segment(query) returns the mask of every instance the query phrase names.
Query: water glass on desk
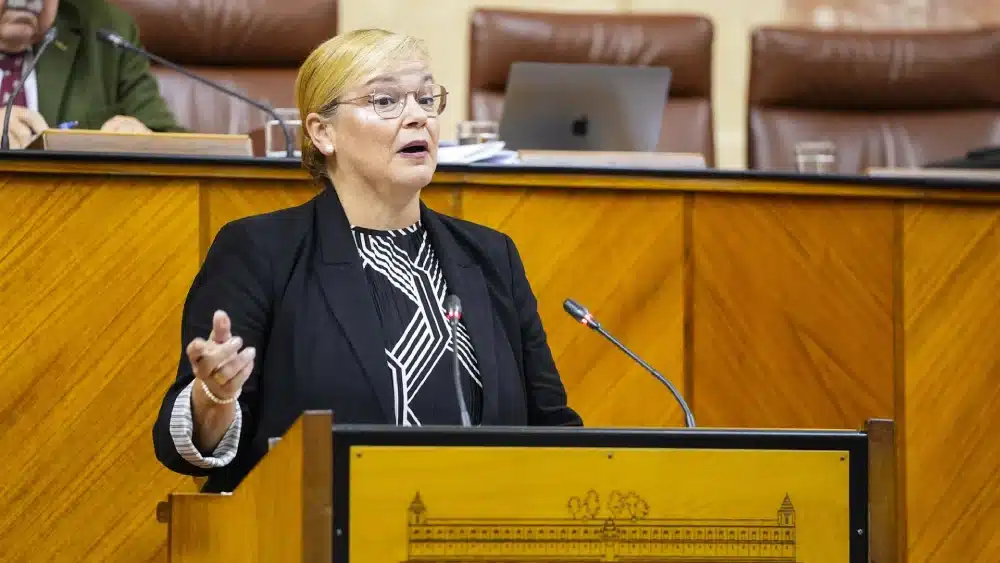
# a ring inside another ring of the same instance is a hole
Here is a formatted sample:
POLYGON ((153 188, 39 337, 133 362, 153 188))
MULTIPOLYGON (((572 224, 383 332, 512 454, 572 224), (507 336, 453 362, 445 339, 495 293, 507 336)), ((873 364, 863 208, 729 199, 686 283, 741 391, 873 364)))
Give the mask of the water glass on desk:
POLYGON ((499 123, 492 121, 463 121, 458 124, 457 129, 457 140, 459 145, 463 145, 480 144, 498 140, 499 136, 499 123))
POLYGON ((796 171, 803 174, 829 174, 836 171, 836 147, 834 143, 829 141, 809 141, 796 143, 795 148, 796 171))
MULTIPOLYGON (((286 139, 280 123, 276 119, 271 119, 265 123, 264 132, 264 138, 265 156, 270 157, 286 157, 286 139)), ((274 111, 285 121, 291 136, 294 151, 293 156, 301 158, 302 123, 297 108, 278 108, 274 111)))

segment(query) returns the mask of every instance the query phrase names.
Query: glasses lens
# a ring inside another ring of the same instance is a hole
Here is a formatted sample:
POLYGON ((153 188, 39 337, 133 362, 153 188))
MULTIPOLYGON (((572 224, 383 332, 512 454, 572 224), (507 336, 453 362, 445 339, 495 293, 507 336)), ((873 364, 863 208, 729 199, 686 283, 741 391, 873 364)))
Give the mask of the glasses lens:
MULTIPOLYGON (((376 114, 383 118, 392 119, 400 116, 410 93, 401 89, 397 91, 383 90, 373 93, 370 99, 376 114)), ((440 85, 430 84, 412 93, 416 102, 429 116, 437 116, 445 109, 447 98, 447 91, 440 85)))
POLYGON ((417 100, 422 109, 430 115, 438 115, 443 111, 446 104, 446 92, 442 86, 434 84, 423 87, 417 94, 417 100))
POLYGON ((387 91, 378 91, 371 94, 371 102, 375 111, 380 117, 389 118, 395 118, 401 113, 402 105, 402 100, 405 99, 405 94, 401 92, 387 91))

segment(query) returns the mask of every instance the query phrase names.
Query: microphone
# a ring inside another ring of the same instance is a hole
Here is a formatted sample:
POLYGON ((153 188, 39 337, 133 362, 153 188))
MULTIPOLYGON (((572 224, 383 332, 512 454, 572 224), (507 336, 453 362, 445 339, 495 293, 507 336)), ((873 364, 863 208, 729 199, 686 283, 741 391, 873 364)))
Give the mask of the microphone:
POLYGON ((32 72, 34 72, 38 62, 45 50, 54 42, 57 35, 57 29, 54 25, 45 33, 37 51, 32 58, 26 72, 23 72, 20 81, 16 85, 5 105, 6 111, 3 122, 2 134, 0 134, 0 150, 6 151, 10 150, 9 139, 9 129, 12 110, 16 98, 23 89, 26 81, 32 72))
POLYGON ((105 29, 101 29, 96 32, 99 38, 107 42, 113 46, 131 51, 182 74, 187 77, 242 101, 262 111, 278 122, 282 129, 286 143, 286 157, 292 158, 294 154, 294 147, 293 140, 286 122, 270 105, 252 99, 215 81, 202 77, 179 65, 134 45, 116 33, 105 29))
POLYGON ((563 306, 564 310, 577 321, 599 333, 622 351, 667 387, 684 413, 686 427, 692 428, 696 426, 693 413, 681 395, 669 380, 625 346, 603 328, 600 323, 596 320, 586 308, 572 299, 565 299, 563 306))
POLYGON ((453 350, 452 359, 452 370, 455 388, 463 427, 470 427, 471 423, 470 416, 466 404, 460 374, 460 367, 457 336, 458 324, 462 314, 462 307, 459 298, 455 295, 448 295, 444 301, 445 313, 450 325, 450 331, 453 350))

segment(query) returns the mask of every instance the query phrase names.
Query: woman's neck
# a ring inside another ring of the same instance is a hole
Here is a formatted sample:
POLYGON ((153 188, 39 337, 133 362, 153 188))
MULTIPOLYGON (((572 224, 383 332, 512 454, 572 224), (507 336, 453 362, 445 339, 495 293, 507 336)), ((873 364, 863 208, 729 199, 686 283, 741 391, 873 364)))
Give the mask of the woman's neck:
POLYGON ((344 180, 339 181, 334 177, 332 182, 349 222, 353 226, 376 230, 392 230, 405 228, 418 222, 420 218, 420 191, 408 193, 390 189, 379 190, 344 180))

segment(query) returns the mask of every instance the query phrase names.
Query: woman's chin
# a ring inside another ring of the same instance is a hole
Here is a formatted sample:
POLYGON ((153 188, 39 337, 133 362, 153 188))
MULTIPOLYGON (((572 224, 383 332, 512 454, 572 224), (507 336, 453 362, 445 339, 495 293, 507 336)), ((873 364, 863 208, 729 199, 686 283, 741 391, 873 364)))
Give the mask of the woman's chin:
POLYGON ((435 167, 433 160, 428 159, 422 163, 409 163, 404 166, 394 167, 392 175, 392 183, 403 188, 418 190, 424 187, 430 183, 434 175, 435 167))

